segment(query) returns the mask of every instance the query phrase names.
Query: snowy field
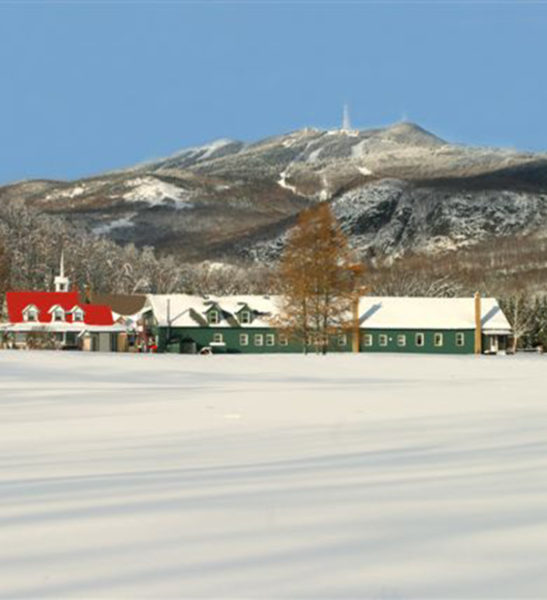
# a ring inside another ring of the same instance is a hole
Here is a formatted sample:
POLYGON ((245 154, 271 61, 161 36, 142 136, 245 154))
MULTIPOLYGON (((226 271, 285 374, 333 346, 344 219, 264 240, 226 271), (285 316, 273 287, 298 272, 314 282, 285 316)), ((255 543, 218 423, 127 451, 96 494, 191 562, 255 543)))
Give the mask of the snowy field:
POLYGON ((71 597, 350 598, 545 597, 547 590, 547 357, 433 357, 382 355, 211 357, 2 352, 0 361, 0 598, 60 598, 71 597))

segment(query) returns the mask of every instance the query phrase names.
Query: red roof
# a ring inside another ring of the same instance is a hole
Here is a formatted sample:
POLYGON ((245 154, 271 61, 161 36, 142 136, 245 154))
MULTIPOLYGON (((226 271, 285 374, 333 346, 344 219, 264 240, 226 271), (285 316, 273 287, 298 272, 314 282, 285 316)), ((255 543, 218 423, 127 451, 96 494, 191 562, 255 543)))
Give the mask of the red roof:
POLYGON ((60 306, 66 313, 66 322, 72 323, 72 314, 68 312, 78 305, 83 311, 85 324, 107 326, 114 323, 111 309, 107 306, 87 304, 81 302, 78 292, 57 292, 13 291, 6 294, 7 307, 10 323, 19 323, 25 321, 23 314, 24 309, 32 305, 38 309, 38 323, 48 323, 52 321, 52 314, 48 311, 55 306, 60 306))

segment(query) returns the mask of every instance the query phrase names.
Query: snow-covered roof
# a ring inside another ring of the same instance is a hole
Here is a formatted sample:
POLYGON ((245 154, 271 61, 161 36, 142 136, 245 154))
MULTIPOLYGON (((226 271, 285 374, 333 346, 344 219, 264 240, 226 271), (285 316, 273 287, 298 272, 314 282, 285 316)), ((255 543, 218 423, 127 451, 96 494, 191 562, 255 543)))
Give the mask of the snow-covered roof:
MULTIPOLYGON (((473 297, 461 298, 398 297, 377 297, 367 296, 360 299, 359 308, 361 328, 366 329, 475 329, 475 302, 473 297)), ((511 333, 511 327, 495 298, 481 298, 481 320, 483 331, 495 333, 511 333)))
POLYGON ((231 327, 235 325, 243 327, 270 327, 270 318, 279 312, 278 297, 274 296, 245 295, 229 296, 202 296, 182 294, 172 294, 170 295, 147 295, 147 304, 152 310, 159 326, 184 327, 194 327, 207 324, 206 314, 214 304, 221 310, 220 321, 215 327, 231 327), (242 323, 238 320, 234 323, 237 314, 246 304, 253 313, 252 323, 246 324, 242 323))
MULTIPOLYGON (((240 295, 226 296, 201 296, 181 294, 171 295, 147 295, 147 302, 160 326, 185 327, 207 326, 206 313, 214 303, 221 309, 220 322, 213 327, 230 327, 234 326, 250 328, 271 326, 271 320, 279 311, 282 302, 279 296, 240 295), (246 304, 254 314, 251 324, 241 323, 236 315, 246 304)), ((461 298, 385 297, 364 296, 360 299, 359 306, 361 329, 475 329, 475 303, 473 297, 461 298)), ((483 330, 487 332, 505 334, 511 331, 510 325, 500 308, 495 298, 481 298, 481 318, 483 330)))

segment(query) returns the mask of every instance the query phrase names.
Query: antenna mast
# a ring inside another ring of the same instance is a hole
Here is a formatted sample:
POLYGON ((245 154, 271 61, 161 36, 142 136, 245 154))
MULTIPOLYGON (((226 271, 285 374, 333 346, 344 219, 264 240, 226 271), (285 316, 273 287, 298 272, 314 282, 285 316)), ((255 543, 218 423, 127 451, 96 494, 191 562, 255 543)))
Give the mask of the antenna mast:
POLYGON ((349 113, 349 109, 347 104, 344 104, 343 112, 342 131, 349 131, 351 130, 351 126, 349 113))

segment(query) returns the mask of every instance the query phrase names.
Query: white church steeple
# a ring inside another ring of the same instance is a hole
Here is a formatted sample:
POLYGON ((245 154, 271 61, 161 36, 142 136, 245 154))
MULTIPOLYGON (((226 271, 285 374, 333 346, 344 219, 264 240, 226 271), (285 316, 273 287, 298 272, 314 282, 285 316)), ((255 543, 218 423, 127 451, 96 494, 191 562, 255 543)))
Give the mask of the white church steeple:
POLYGON ((54 278, 55 292, 68 292, 70 287, 70 283, 69 278, 65 277, 64 268, 64 250, 61 254, 60 267, 60 274, 54 278))

